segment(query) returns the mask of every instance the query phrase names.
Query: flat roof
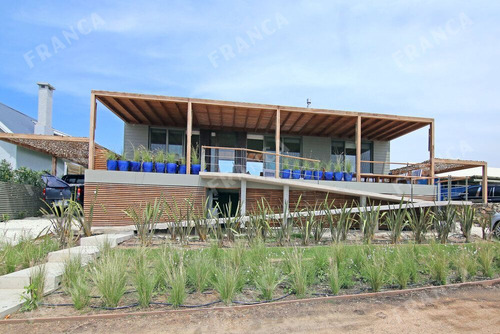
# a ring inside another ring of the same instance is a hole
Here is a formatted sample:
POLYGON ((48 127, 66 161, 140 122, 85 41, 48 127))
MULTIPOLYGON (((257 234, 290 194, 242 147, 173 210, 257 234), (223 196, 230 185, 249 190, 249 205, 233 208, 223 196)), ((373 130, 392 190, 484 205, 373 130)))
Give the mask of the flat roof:
POLYGON ((424 127, 433 123, 435 119, 427 118, 337 110, 308 108, 241 102, 142 94, 93 90, 95 98, 126 123, 171 127, 186 127, 187 121, 187 106, 191 101, 193 116, 193 128, 216 130, 239 131, 253 133, 274 133, 276 126, 276 112, 280 109, 280 132, 285 135, 317 136, 339 138, 354 138, 357 116, 361 116, 362 138, 369 140, 392 140, 424 127))

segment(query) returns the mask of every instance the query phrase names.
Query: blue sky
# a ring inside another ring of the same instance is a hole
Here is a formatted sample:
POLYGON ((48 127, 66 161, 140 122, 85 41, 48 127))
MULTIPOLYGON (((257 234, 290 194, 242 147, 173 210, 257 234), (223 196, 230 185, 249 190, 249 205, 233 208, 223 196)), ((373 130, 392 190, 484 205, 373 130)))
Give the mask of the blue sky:
MULTIPOLYGON (((500 3, 493 1, 446 1, 146 1, 26 1, 0 5, 1 32, 0 101, 36 118, 38 81, 50 82, 56 89, 54 96, 54 127, 75 136, 88 136, 90 93, 91 89, 146 93, 298 106, 304 106, 307 98, 311 98, 313 107, 431 117, 436 118, 436 157, 485 160, 492 166, 500 167, 499 142, 500 43, 500 3)), ((417 162, 428 159, 426 129, 393 141, 391 161, 417 162)), ((122 122, 103 107, 99 105, 97 142, 121 153, 123 130, 122 122)))

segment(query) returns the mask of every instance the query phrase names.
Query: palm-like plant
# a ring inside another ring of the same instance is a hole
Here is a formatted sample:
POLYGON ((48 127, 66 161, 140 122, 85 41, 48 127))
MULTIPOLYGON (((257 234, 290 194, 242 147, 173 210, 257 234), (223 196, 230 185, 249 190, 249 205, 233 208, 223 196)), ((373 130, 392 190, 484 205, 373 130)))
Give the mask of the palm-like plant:
POLYGON ((404 199, 401 199, 398 207, 396 208, 393 206, 387 213, 385 217, 386 224, 387 224, 391 232, 390 237, 391 243, 395 244, 399 242, 401 237, 402 231, 408 224, 407 218, 408 206, 404 203, 404 199))
POLYGON ((460 225, 463 236, 466 238, 466 242, 470 242, 471 232, 471 230, 475 220, 476 211, 474 207, 470 205, 464 205, 459 212, 460 221, 460 225))

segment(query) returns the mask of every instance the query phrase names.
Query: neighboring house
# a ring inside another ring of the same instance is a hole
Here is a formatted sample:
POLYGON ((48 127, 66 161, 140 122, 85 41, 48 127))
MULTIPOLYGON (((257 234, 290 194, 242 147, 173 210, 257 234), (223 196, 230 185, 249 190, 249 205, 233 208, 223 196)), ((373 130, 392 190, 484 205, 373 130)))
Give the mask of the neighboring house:
MULTIPOLYGON (((52 93, 54 89, 50 84, 42 83, 38 83, 39 87, 38 116, 37 120, 0 102, 0 133, 27 134, 50 135, 67 137, 68 135, 52 128, 52 93)), ((6 141, 0 140, 0 160, 5 159, 11 164, 13 168, 25 167, 40 171, 44 170, 51 171, 53 167, 53 163, 52 156, 42 152, 11 143, 6 141)), ((61 176, 65 174, 67 170, 68 162, 62 159, 57 159, 57 175, 61 176)))

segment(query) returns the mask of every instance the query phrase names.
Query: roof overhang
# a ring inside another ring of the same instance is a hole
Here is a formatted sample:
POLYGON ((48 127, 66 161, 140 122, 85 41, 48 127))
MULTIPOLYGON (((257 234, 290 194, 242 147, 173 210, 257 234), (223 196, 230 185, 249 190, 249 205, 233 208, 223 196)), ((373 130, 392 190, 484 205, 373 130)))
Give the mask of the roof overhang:
POLYGON ((361 115, 362 131, 362 138, 368 140, 392 140, 431 124, 435 121, 431 118, 426 118, 347 111, 293 107, 251 103, 153 95, 103 91, 91 91, 100 102, 126 123, 168 127, 186 127, 188 103, 191 102, 193 114, 193 128, 215 130, 238 131, 253 133, 273 133, 276 128, 276 112, 280 109, 280 133, 286 135, 319 136, 338 138, 354 138, 357 118, 361 115))
MULTIPOLYGON (((85 137, 72 137, 60 136, 42 135, 26 134, 0 133, 0 140, 23 147, 28 149, 46 154, 54 157, 68 160, 85 167, 88 167, 89 149, 89 139, 85 137)), ((102 149, 106 148, 96 144, 96 146, 102 149)))

